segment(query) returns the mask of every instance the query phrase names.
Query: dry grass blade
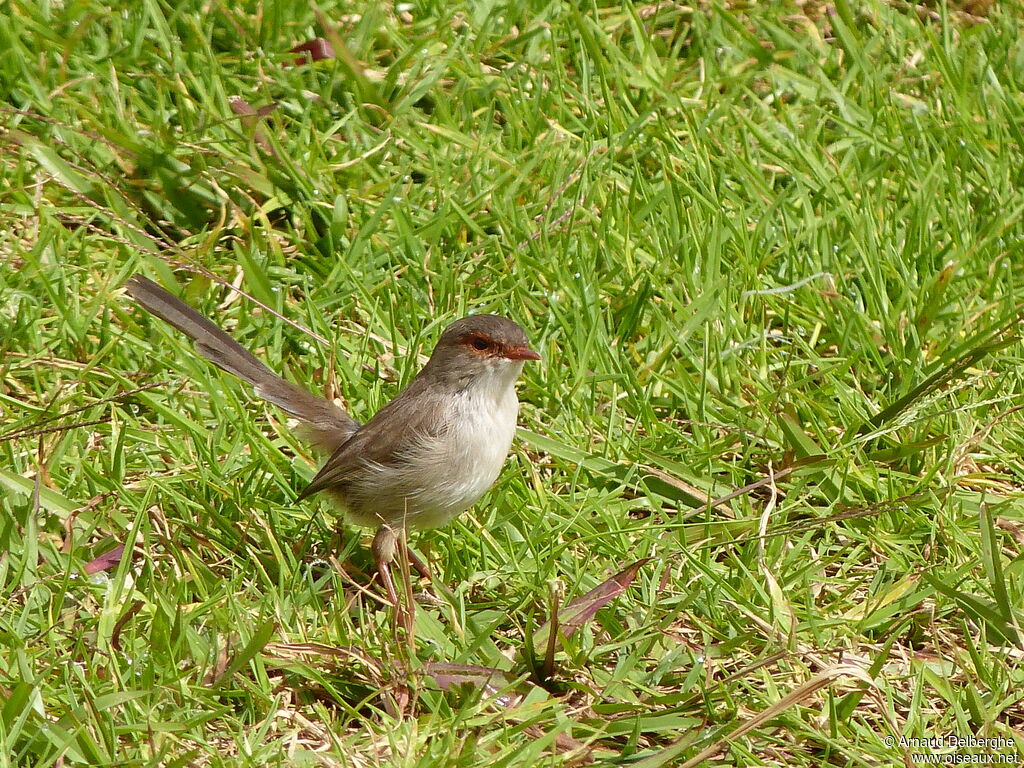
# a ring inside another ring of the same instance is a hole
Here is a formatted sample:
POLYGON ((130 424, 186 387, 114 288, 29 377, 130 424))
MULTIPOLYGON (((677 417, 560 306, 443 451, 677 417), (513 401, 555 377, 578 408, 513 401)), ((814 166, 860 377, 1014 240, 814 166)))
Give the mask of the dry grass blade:
POLYGON ((37 436, 55 432, 97 425, 109 421, 109 416, 94 420, 65 425, 49 427, 41 426, 59 419, 64 419, 74 414, 110 403, 121 401, 141 392, 164 386, 166 382, 152 382, 145 385, 88 403, 42 419, 37 421, 31 426, 0 435, 0 442, 37 436))
POLYGON ((264 655, 269 660, 277 660, 286 663, 302 659, 319 659, 318 667, 329 663, 336 667, 345 667, 351 676, 353 669, 363 676, 368 683, 379 688, 385 684, 386 678, 383 667, 379 659, 374 658, 361 649, 353 646, 335 646, 314 642, 287 643, 279 642, 269 642, 264 648, 264 655))
MULTIPOLYGON (((872 686, 876 686, 874 680, 860 667, 848 664, 835 666, 821 672, 799 686, 786 696, 722 737, 683 763, 677 768, 692 768, 715 756, 730 743, 776 717, 791 707, 804 702, 817 692, 841 678, 853 678, 872 686)), ((665 750, 635 763, 637 767, 648 768, 664 764, 663 759, 674 748, 670 746, 665 750)))
MULTIPOLYGON (((423 667, 423 671, 435 680, 439 687, 446 691, 460 685, 469 685, 494 695, 514 684, 515 678, 507 671, 489 667, 442 662, 426 662, 423 667)), ((499 703, 505 706, 521 702, 521 695, 500 697, 499 703)))

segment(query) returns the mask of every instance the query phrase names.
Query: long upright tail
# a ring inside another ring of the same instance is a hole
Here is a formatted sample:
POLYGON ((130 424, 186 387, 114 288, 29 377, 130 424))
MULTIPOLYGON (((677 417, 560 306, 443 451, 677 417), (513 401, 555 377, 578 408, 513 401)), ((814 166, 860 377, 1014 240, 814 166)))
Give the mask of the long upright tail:
POLYGON ((195 341, 197 351, 215 365, 252 385, 256 394, 305 424, 308 439, 322 450, 332 452, 346 442, 359 425, 343 410, 332 402, 284 380, 206 317, 144 276, 136 274, 125 283, 126 290, 142 307, 172 325, 195 341))

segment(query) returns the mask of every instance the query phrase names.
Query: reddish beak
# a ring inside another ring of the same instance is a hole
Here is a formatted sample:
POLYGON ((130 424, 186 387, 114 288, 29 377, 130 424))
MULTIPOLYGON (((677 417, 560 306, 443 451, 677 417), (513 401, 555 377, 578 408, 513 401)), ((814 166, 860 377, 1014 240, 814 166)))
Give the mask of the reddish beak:
POLYGON ((540 360, 541 356, 535 351, 524 345, 525 346, 509 347, 505 348, 502 356, 510 360, 540 360))

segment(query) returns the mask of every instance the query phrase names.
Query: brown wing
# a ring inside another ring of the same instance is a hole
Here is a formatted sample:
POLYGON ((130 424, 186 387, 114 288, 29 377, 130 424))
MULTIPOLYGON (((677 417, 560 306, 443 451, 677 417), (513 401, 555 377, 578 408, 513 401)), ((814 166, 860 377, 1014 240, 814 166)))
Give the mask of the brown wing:
POLYGON ((388 467, 397 467, 409 460, 407 448, 425 437, 438 436, 445 428, 443 417, 443 398, 428 385, 423 384, 420 379, 414 379, 407 388, 383 408, 369 421, 355 432, 352 437, 333 453, 310 483, 297 497, 301 500, 328 488, 342 486, 350 479, 352 473, 364 469, 368 462, 388 467))

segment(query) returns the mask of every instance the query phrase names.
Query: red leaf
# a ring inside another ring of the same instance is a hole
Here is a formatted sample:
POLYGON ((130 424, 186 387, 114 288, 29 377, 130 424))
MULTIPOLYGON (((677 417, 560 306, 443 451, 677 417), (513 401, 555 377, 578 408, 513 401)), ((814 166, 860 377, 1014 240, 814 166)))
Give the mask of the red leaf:
POLYGON ((118 545, 109 551, 95 558, 84 566, 83 571, 86 575, 90 575, 102 571, 108 570, 117 566, 121 561, 125 548, 123 545, 118 545))
POLYGON ((309 55, 300 57, 294 60, 294 66, 300 66, 308 62, 314 62, 327 59, 333 59, 335 56, 335 52, 332 46, 325 38, 317 37, 293 47, 288 51, 292 53, 303 53, 309 55))

